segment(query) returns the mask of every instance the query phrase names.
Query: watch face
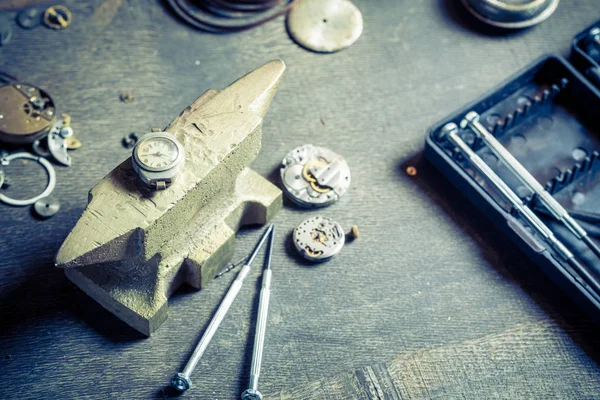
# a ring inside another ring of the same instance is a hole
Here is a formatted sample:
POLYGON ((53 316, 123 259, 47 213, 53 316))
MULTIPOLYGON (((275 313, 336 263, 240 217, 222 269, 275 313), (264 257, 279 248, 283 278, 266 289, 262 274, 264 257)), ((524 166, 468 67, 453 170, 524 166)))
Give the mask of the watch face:
POLYGON ((179 149, 175 142, 167 138, 161 137, 151 137, 141 142, 137 147, 136 152, 137 158, 142 166, 154 169, 158 169, 162 170, 170 168, 178 158, 179 154, 179 149))

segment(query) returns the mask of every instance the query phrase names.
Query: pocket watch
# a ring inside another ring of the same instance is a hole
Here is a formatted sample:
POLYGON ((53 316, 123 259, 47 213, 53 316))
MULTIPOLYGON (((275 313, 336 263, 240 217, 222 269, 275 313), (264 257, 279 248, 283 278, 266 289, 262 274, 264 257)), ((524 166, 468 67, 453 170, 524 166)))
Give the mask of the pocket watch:
POLYGON ((180 142, 171 134, 167 132, 151 132, 142 136, 134 148, 132 159, 133 167, 143 182, 154 190, 163 190, 170 186, 183 166, 185 158, 184 153, 184 149, 180 142))

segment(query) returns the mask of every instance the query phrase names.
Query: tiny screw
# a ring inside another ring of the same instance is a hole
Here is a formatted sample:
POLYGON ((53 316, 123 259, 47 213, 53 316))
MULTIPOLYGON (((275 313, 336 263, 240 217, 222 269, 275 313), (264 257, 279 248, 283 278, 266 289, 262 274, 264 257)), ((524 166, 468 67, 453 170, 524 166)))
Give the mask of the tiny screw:
POLYGON ((126 149, 130 149, 134 147, 138 140, 138 136, 134 133, 133 132, 128 135, 122 138, 122 144, 126 149))
POLYGON ((357 226, 355 225, 354 224, 351 228, 350 235, 353 240, 357 239, 359 236, 359 230, 357 226))
POLYGON ((125 89, 120 95, 120 100, 125 103, 128 104, 130 104, 134 102, 135 98, 134 94, 133 89, 125 89))
POLYGON ((72 15, 70 11, 66 7, 59 5, 48 7, 44 13, 44 21, 47 26, 52 29, 63 29, 69 26, 72 19, 72 15))

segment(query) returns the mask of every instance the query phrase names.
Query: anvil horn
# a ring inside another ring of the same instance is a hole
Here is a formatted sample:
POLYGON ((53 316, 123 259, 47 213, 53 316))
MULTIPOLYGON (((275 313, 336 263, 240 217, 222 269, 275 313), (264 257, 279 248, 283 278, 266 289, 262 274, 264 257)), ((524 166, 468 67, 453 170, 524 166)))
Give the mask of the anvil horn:
POLYGON ((247 167, 260 152, 262 120, 268 109, 284 72, 285 64, 277 59, 256 69, 221 91, 209 90, 183 111, 166 129, 182 143, 185 149, 185 165, 175 183, 163 191, 152 192, 138 179, 129 158, 113 170, 90 191, 89 204, 78 222, 61 247, 56 257, 56 266, 63 268, 70 279, 110 311, 141 332, 149 334, 165 320, 167 298, 184 281, 200 289, 225 266, 232 255, 235 233, 243 224, 266 223, 281 206, 281 191, 247 167))

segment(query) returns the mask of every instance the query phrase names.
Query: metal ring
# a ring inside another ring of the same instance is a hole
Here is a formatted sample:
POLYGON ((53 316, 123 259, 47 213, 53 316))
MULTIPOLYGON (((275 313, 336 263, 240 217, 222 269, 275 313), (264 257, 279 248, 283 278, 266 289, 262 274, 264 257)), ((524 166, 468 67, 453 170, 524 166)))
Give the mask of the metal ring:
POLYGON ((10 161, 17 159, 26 159, 35 161, 42 165, 46 170, 48 174, 48 184, 45 190, 39 195, 29 199, 13 199, 3 194, 0 194, 0 201, 6 204, 14 206, 25 206, 30 205, 42 198, 49 196, 55 188, 56 181, 55 170, 48 160, 44 158, 36 156, 30 153, 24 152, 19 152, 17 153, 10 154, 2 158, 3 164, 5 161, 7 166, 10 161))

